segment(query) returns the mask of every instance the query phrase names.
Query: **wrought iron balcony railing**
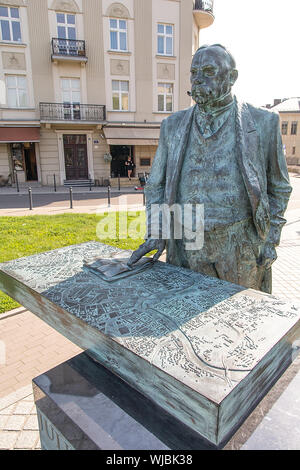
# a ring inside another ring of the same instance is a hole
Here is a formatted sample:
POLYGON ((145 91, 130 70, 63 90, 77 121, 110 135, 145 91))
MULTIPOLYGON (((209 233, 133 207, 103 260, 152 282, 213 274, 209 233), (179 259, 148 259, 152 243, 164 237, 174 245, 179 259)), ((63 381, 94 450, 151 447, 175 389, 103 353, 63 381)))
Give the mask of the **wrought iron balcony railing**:
POLYGON ((194 0, 194 10, 201 10, 213 13, 214 0, 194 0))
POLYGON ((102 122, 106 120, 106 105, 91 105, 71 103, 40 103, 40 117, 41 121, 74 121, 97 122, 102 122))
POLYGON ((75 57, 81 58, 86 57, 86 48, 84 40, 76 40, 57 38, 52 38, 52 55, 54 56, 75 57))

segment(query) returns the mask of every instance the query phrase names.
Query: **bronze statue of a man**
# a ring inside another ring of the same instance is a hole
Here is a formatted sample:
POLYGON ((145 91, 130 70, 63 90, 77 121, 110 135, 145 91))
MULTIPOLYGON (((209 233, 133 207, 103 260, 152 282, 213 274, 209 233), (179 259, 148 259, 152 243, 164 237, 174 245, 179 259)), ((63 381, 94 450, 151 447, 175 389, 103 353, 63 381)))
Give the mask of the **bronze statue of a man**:
POLYGON ((154 258, 159 259, 166 246, 168 262, 250 288, 271 293, 271 265, 277 258, 275 248, 279 243, 282 228, 286 221, 283 217, 290 197, 291 188, 281 140, 279 117, 276 113, 244 103, 239 103, 230 91, 238 76, 235 62, 231 54, 222 46, 218 44, 199 48, 193 58, 191 68, 191 95, 196 103, 193 107, 175 113, 162 122, 160 142, 146 189, 147 214, 153 204, 204 204, 204 244, 202 249, 186 250, 185 240, 150 238, 132 255, 128 265, 133 264, 144 255, 153 250, 158 250, 154 258))

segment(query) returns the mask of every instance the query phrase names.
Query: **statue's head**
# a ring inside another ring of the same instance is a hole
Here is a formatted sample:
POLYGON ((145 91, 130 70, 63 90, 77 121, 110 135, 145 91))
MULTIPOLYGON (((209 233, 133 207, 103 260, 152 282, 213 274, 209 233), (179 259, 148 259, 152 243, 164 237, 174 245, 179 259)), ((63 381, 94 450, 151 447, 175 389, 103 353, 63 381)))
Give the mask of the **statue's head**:
POLYGON ((238 77, 238 73, 234 59, 227 49, 219 44, 208 46, 203 46, 197 50, 193 58, 191 68, 191 95, 197 104, 204 107, 216 104, 228 95, 230 95, 231 89, 238 77))

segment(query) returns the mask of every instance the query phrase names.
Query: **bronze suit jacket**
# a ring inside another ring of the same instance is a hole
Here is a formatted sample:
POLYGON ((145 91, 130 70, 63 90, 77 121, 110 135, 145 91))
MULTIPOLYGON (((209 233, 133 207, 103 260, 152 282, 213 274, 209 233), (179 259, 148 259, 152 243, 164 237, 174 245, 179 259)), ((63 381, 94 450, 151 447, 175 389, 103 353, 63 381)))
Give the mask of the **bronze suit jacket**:
MULTIPOLYGON (((279 114, 268 110, 254 107, 246 103, 237 103, 236 131, 237 139, 237 151, 239 166, 251 205, 253 216, 253 221, 258 233, 258 241, 269 242, 275 246, 279 244, 282 227, 286 222, 283 216, 288 204, 291 191, 286 161, 284 154, 281 136, 279 114)), ((149 213, 151 204, 160 204, 165 203, 169 205, 176 203, 176 199, 182 166, 185 156, 195 106, 175 113, 162 122, 160 139, 159 144, 147 185, 145 189, 147 213, 149 213)), ((171 239, 168 243, 168 261, 172 263, 174 244, 171 239)))

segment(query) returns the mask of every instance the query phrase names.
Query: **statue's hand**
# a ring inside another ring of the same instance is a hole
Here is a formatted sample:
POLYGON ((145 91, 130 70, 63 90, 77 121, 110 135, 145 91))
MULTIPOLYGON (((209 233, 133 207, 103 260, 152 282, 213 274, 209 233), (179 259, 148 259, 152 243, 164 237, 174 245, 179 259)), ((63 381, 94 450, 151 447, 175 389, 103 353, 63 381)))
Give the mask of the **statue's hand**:
POLYGON ((262 249, 261 255, 260 256, 258 262, 259 265, 264 267, 268 270, 276 260, 277 259, 277 255, 276 250, 273 244, 266 242, 262 249))
POLYGON ((165 240, 155 239, 149 239, 144 242, 132 255, 128 262, 128 266, 132 266, 133 265, 138 261, 145 255, 150 252, 158 249, 157 253, 153 256, 153 260, 157 261, 162 254, 166 246, 166 242, 165 240))

